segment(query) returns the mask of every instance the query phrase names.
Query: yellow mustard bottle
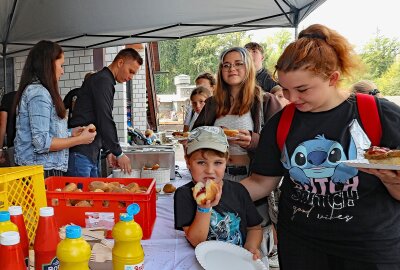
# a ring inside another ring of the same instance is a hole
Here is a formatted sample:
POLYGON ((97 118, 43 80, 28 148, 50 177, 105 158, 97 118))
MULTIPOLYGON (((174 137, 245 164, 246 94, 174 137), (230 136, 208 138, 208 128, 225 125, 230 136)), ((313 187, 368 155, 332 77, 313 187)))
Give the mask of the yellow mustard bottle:
POLYGON ((81 236, 81 226, 71 225, 66 227, 66 238, 58 243, 57 248, 56 255, 60 262, 59 270, 89 270, 89 261, 91 254, 91 250, 90 246, 81 236))
POLYGON ((4 232, 13 231, 18 232, 18 228, 16 224, 12 223, 10 220, 10 213, 7 211, 0 211, 0 234, 4 232))
POLYGON ((144 252, 140 241, 143 235, 142 229, 139 224, 135 222, 133 218, 140 210, 139 204, 134 203, 127 207, 127 213, 120 216, 120 221, 115 224, 112 230, 112 235, 114 239, 114 245, 112 252, 113 270, 144 270, 144 252))

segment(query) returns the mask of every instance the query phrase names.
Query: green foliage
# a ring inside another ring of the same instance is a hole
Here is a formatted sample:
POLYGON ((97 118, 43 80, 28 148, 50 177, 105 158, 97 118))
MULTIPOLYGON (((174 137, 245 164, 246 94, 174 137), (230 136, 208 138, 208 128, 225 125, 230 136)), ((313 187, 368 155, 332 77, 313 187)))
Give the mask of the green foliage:
POLYGON ((373 38, 365 45, 361 54, 361 57, 368 66, 371 74, 373 78, 378 79, 394 62, 396 55, 398 55, 400 51, 400 43, 396 39, 392 39, 382 36, 378 30, 374 38, 373 38))
MULTIPOLYGON (((237 32, 232 33, 177 40, 163 41, 159 42, 160 63, 161 69, 164 73, 156 75, 156 89, 157 93, 175 93, 175 88, 173 81, 174 77, 180 74, 186 74, 190 76, 192 83, 198 74, 205 72, 216 73, 219 60, 219 56, 223 50, 236 46, 242 46, 251 40, 251 35, 245 32, 237 32)), ((354 72, 352 78, 343 79, 341 86, 345 88, 350 87, 352 83, 364 79, 371 80, 377 83, 380 91, 385 95, 400 95, 400 43, 395 39, 391 39, 383 36, 379 32, 364 46, 360 54, 361 58, 365 65, 365 70, 359 70, 354 72)), ((265 41, 260 43, 265 48, 265 66, 273 73, 276 62, 288 44, 294 40, 294 36, 292 32, 286 29, 277 32, 272 36, 268 36, 265 41)))
POLYGON ((392 65, 377 81, 377 85, 379 85, 379 87, 383 95, 393 96, 394 95, 400 95, 400 59, 397 59, 392 65))
POLYGON ((293 41, 294 40, 294 36, 289 30, 285 29, 278 31, 275 35, 267 37, 265 42, 260 43, 263 47, 264 48, 265 56, 264 64, 267 69, 271 72, 275 71, 275 66, 279 57, 280 57, 287 45, 293 41))
POLYGON ((236 46, 242 46, 250 40, 250 38, 246 32, 236 32, 234 33, 206 36, 194 38, 189 38, 178 40, 163 41, 159 42, 160 65, 163 73, 156 76, 156 89, 157 93, 174 93, 175 89, 173 82, 174 77, 180 74, 185 74, 189 75, 192 81, 196 78, 198 74, 205 72, 215 73, 217 70, 219 60, 219 56, 224 49, 236 46))

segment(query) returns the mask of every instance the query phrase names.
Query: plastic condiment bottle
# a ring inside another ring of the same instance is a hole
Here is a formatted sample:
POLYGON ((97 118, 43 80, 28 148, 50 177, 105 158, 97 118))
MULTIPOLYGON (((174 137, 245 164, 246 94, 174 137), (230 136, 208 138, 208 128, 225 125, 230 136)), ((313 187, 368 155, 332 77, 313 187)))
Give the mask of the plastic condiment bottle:
POLYGON ((88 266, 91 253, 91 249, 89 244, 81 237, 82 234, 80 226, 72 225, 66 227, 66 238, 59 243, 57 247, 57 251, 56 255, 60 262, 60 266, 59 270, 89 270, 89 266, 88 266))
POLYGON ((10 206, 9 208, 10 218, 11 222, 17 225, 19 233, 20 239, 20 243, 25 259, 26 269, 29 269, 29 241, 25 224, 23 216, 22 207, 20 206, 10 206))
POLYGON ((144 252, 140 242, 142 238, 143 234, 142 230, 139 224, 134 221, 133 216, 137 214, 141 210, 138 204, 135 203, 128 206, 126 214, 121 214, 119 222, 115 224, 112 230, 112 235, 115 241, 112 251, 113 270, 120 270, 131 269, 140 270, 144 269, 144 252))
POLYGON ((10 221, 10 213, 7 211, 0 211, 0 234, 4 232, 11 231, 19 232, 18 231, 18 229, 17 225, 16 225, 10 221))
POLYGON ((34 242, 35 260, 35 270, 41 270, 58 269, 59 265, 59 261, 56 256, 56 252, 57 246, 60 241, 58 227, 55 220, 53 207, 41 207, 40 210, 40 215, 38 225, 34 242))
POLYGON ((23 252, 20 244, 20 240, 19 233, 14 231, 7 231, 9 232, 4 232, 0 234, 0 262, 2 270, 26 270, 25 260, 23 252))

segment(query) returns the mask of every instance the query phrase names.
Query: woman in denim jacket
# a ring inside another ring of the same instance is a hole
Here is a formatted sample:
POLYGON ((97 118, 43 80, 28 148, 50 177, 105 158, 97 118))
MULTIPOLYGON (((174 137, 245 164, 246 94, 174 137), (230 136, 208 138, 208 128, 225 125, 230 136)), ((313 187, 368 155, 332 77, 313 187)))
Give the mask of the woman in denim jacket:
POLYGON ((58 88, 58 81, 63 73, 64 54, 61 47, 56 43, 49 41, 39 41, 30 51, 24 66, 18 90, 16 95, 14 107, 14 113, 16 113, 16 136, 14 141, 15 147, 15 163, 19 165, 34 165, 38 164, 44 166, 45 176, 60 175, 67 171, 68 163, 68 148, 80 144, 86 144, 91 143, 94 139, 96 132, 89 132, 89 128, 77 127, 72 132, 72 137, 68 137, 66 113, 58 88))

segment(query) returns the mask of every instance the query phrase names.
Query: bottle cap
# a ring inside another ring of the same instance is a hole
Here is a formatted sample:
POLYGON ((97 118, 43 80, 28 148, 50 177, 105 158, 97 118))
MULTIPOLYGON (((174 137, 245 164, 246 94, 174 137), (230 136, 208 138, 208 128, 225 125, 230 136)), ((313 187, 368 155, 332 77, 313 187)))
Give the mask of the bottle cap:
POLYGON ((9 221, 10 219, 10 213, 7 211, 0 211, 0 222, 9 221))
POLYGON ((0 244, 6 246, 10 246, 18 244, 20 241, 20 237, 18 232, 10 231, 8 231, 0 234, 0 244))
POLYGON ((18 215, 22 215, 23 214, 22 209, 22 207, 20 206, 10 206, 8 210, 10 214, 10 215, 14 216, 18 215))
POLYGON ((120 216, 120 221, 127 221, 125 222, 131 221, 133 220, 133 216, 126 213, 122 213, 120 216))
POLYGON ((40 208, 40 216, 44 217, 53 216, 54 216, 54 208, 52 207, 44 207, 40 208))
POLYGON ((73 239, 80 238, 82 234, 81 231, 81 227, 76 225, 70 225, 66 227, 66 238, 73 239))
POLYGON ((140 207, 137 203, 134 203, 130 204, 127 208, 127 213, 133 217, 140 212, 140 207))

